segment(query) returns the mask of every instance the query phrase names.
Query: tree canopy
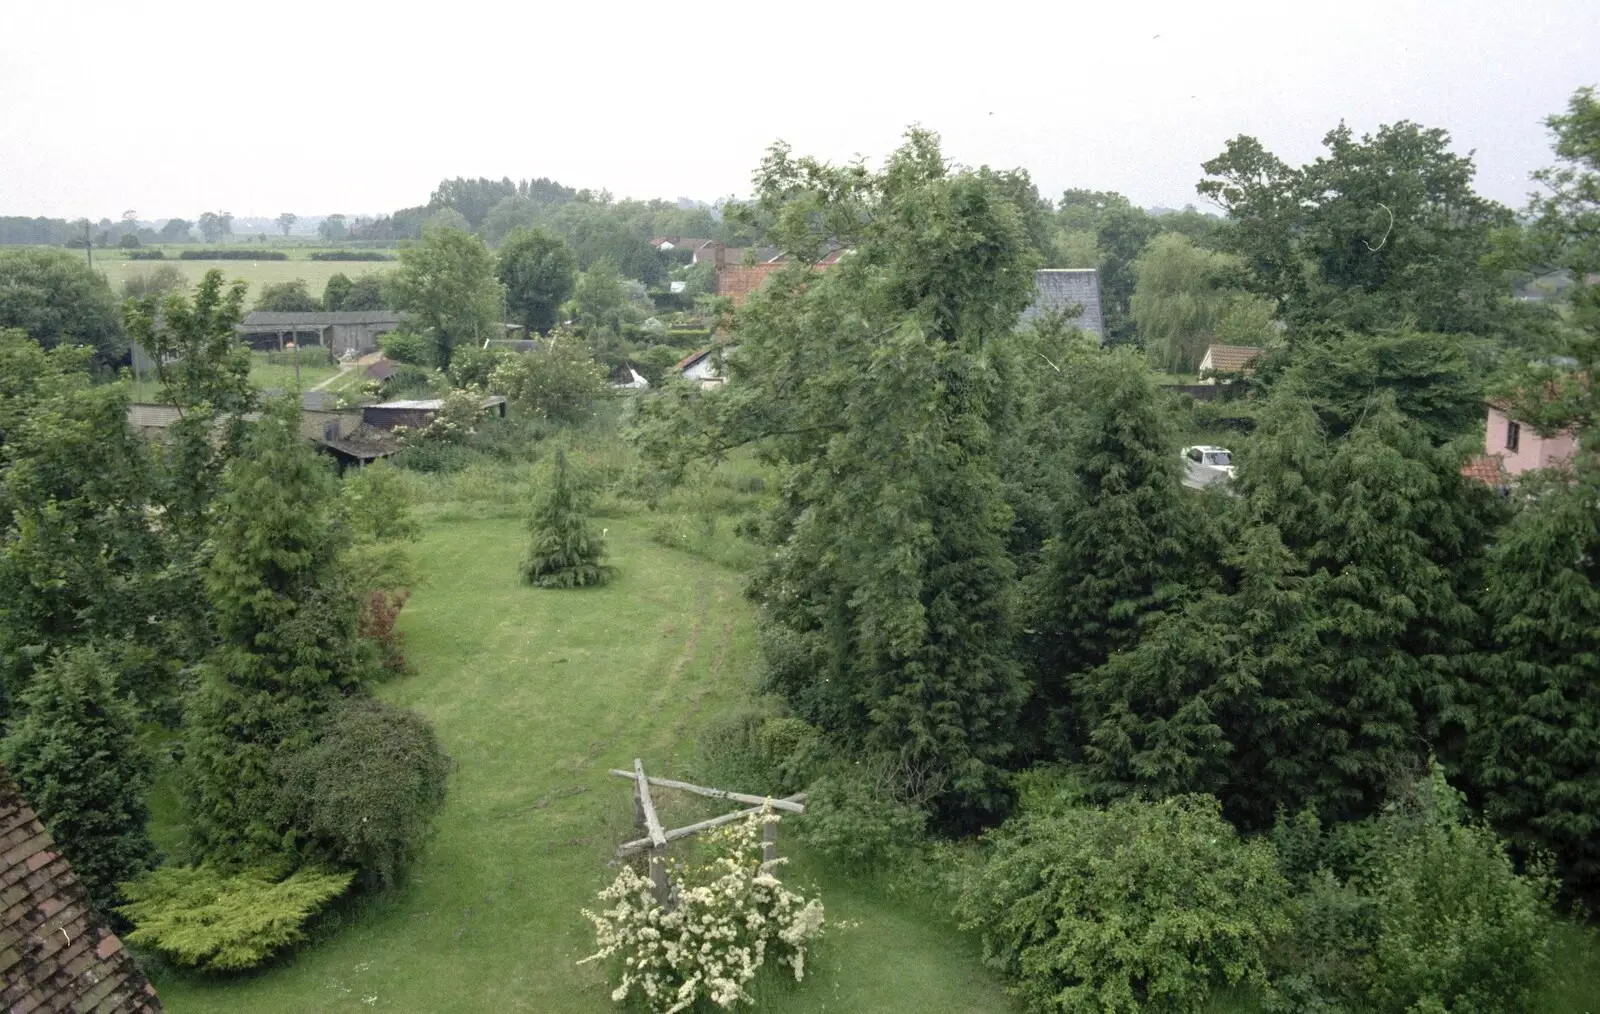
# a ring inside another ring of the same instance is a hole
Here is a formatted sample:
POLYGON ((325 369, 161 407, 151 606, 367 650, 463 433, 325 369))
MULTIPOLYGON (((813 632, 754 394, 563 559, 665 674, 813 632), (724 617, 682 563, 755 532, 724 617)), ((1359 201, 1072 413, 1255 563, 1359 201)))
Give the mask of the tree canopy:
POLYGON ((0 328, 18 328, 47 347, 63 344, 84 344, 93 347, 98 362, 113 367, 127 354, 118 299, 103 276, 88 267, 82 258, 62 250, 40 249, 0 250, 0 328))
POLYGON ((493 257, 479 238, 454 228, 427 228, 421 241, 401 246, 399 266, 389 279, 395 308, 409 314, 427 332, 433 343, 435 366, 448 368, 453 347, 480 343, 485 337, 498 337, 498 324, 502 310, 503 288, 496 277, 493 257))
POLYGON ((498 254, 498 275, 505 288, 508 309, 522 320, 525 335, 546 334, 557 323, 560 306, 573 294, 577 272, 576 258, 561 238, 536 228, 523 228, 510 233, 498 254))

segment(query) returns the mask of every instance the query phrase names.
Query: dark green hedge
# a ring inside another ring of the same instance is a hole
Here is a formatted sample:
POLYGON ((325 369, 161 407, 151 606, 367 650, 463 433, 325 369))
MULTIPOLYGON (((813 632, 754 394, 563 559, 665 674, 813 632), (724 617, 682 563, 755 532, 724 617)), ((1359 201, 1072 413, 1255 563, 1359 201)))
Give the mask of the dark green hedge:
POLYGON ((163 250, 159 249, 152 249, 148 250, 133 250, 128 252, 128 259, 133 260, 161 260, 165 259, 165 254, 163 250))
POLYGON ((310 259, 314 261, 389 261, 395 259, 390 255, 375 251, 360 251, 339 250, 335 251, 315 252, 310 255, 310 259))
POLYGON ((288 255, 280 251, 248 250, 243 249, 211 250, 204 249, 200 250, 184 250, 178 254, 180 260, 258 260, 281 261, 288 260, 288 255))

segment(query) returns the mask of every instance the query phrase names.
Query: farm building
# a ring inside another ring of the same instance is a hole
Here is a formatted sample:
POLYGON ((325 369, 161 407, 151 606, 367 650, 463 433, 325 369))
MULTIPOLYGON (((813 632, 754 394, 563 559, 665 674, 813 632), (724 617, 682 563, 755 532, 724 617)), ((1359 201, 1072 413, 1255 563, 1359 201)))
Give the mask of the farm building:
MULTIPOLYGON (((300 434, 320 450, 335 458, 341 469, 353 465, 358 467, 401 450, 399 440, 386 428, 372 426, 364 422, 362 415, 353 411, 327 411, 307 409, 301 413, 300 434)), ((181 417, 179 410, 174 406, 136 403, 129 406, 128 423, 143 436, 159 440, 168 428, 181 417)), ((260 418, 258 412, 244 416, 249 422, 260 418)), ((321 392, 307 392, 307 399, 321 392)))
MULTIPOLYGON (((424 428, 432 422, 444 404, 442 399, 400 400, 365 406, 362 410, 362 420, 367 426, 386 431, 402 426, 413 429, 424 428)), ((505 418, 507 401, 506 397, 490 395, 482 398, 481 407, 485 413, 493 413, 505 418)))
POLYGON ((49 1014, 92 1011, 101 1014, 157 1014, 164 1009, 158 997, 121 942, 102 921, 69 864, 5 770, 0 768, 0 949, 0 1010, 49 1014))
POLYGON ((1019 325, 1025 326, 1049 312, 1065 314, 1068 323, 1096 336, 1103 343, 1105 339, 1097 269, 1042 269, 1035 272, 1035 299, 1021 314, 1019 325))
POLYGON ((400 317, 391 311, 271 312, 257 311, 249 314, 237 329, 253 347, 282 349, 291 343, 298 345, 319 345, 329 349, 335 357, 349 353, 360 354, 377 349, 379 335, 398 329, 400 317))

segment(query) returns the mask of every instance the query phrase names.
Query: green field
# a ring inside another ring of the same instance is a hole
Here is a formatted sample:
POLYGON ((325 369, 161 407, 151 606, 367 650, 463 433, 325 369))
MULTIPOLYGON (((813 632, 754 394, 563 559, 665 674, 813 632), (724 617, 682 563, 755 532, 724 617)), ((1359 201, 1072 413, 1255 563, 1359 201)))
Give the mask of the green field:
MULTIPOLYGON (((457 767, 436 837, 405 888, 372 906, 356 924, 262 974, 227 984, 161 977, 156 982, 169 1011, 265 1014, 382 1010, 428 1012, 604 1012, 614 1010, 602 972, 575 963, 589 952, 593 936, 579 912, 610 877, 614 845, 634 836, 630 787, 604 772, 639 757, 662 775, 682 774, 700 730, 745 699, 755 652, 752 620, 737 573, 652 543, 639 520, 606 520, 618 580, 599 590, 541 591, 521 586, 515 573, 523 529, 517 520, 435 520, 415 552, 423 579, 400 622, 416 674, 383 687, 383 696, 429 716, 457 767)), ((989 1012, 1011 1010, 1000 987, 980 965, 975 944, 911 900, 886 898, 869 887, 829 878, 802 860, 789 879, 818 885, 831 919, 847 923, 813 956, 804 985, 762 984, 759 1009, 767 1011, 908 1012, 989 1012)), ((667 816, 701 812, 686 802, 663 799, 667 816)))
POLYGON ((312 261, 304 258, 311 252, 305 248, 284 248, 292 259, 286 261, 268 260, 177 260, 174 252, 168 251, 168 259, 162 261, 130 260, 117 251, 95 252, 94 268, 104 273, 113 290, 120 295, 123 281, 130 276, 147 273, 162 264, 169 264, 184 272, 191 282, 196 281, 212 268, 220 269, 228 280, 241 278, 250 284, 249 300, 253 301, 264 285, 299 279, 305 280, 312 294, 320 298, 327 281, 333 274, 342 273, 351 279, 370 273, 387 271, 396 267, 394 262, 340 261, 312 261))
MULTIPOLYGON (((260 389, 309 390, 319 383, 337 375, 340 371, 338 366, 328 364, 326 358, 315 359, 309 355, 300 365, 298 384, 294 365, 269 362, 266 353, 252 353, 250 379, 260 389)), ((131 401, 138 403, 158 403, 161 399, 161 385, 151 377, 131 382, 131 401)))

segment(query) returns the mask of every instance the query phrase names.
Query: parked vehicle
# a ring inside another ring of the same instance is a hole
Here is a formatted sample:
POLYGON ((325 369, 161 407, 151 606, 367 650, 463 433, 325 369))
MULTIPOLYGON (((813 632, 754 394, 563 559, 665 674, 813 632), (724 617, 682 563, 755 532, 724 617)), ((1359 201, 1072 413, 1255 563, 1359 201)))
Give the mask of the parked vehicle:
POLYGON ((1231 451, 1222 447, 1210 445, 1195 445, 1183 449, 1182 453, 1185 459, 1190 463, 1191 469, 1197 466, 1221 471, 1231 478, 1235 475, 1235 467, 1232 462, 1231 451))

